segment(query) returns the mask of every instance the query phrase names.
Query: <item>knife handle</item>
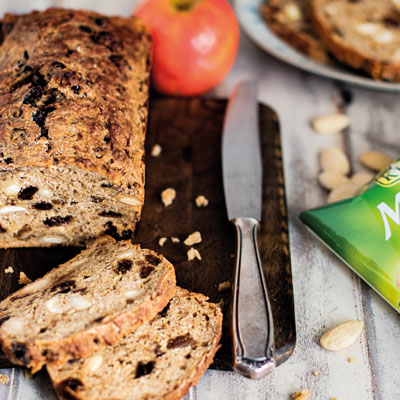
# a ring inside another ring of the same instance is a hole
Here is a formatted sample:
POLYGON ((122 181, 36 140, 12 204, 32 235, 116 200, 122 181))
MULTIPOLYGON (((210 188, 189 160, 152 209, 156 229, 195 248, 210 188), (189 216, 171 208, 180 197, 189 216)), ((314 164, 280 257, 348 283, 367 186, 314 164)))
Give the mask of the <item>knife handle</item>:
POLYGON ((274 332, 272 315, 258 249, 257 238, 257 231, 260 223, 254 218, 236 218, 231 221, 235 225, 237 238, 236 261, 235 278, 233 288, 233 305, 232 328, 233 334, 234 370, 250 379, 259 379, 270 373, 275 369, 276 363, 274 355, 274 332))

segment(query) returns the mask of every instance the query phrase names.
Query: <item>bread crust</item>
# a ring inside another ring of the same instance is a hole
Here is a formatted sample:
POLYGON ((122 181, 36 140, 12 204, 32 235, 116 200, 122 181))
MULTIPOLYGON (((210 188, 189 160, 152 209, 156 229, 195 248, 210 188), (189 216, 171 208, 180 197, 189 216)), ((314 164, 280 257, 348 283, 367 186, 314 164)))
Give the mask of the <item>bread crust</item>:
POLYGON ((262 6, 261 11, 263 16, 271 30, 291 45, 303 53, 318 61, 327 63, 331 62, 327 53, 321 42, 311 33, 295 29, 288 24, 284 23, 277 18, 277 12, 280 10, 270 1, 262 6))
MULTIPOLYGON (((154 317, 157 313, 163 309, 173 296, 175 292, 176 282, 174 267, 163 257, 151 250, 146 250, 146 253, 161 259, 165 266, 165 271, 157 290, 150 296, 145 298, 142 303, 130 311, 115 315, 108 316, 96 326, 90 326, 85 330, 69 337, 51 340, 35 340, 25 343, 17 343, 0 330, 0 343, 3 351, 12 363, 30 368, 34 374, 45 364, 63 365, 68 360, 87 356, 107 345, 114 345, 123 337, 154 317)), ((115 243, 114 239, 107 236, 97 240, 93 245, 94 246, 111 241, 115 243)), ((129 241, 122 242, 137 251, 141 251, 140 246, 134 245, 129 241)), ((14 293, 10 297, 18 296, 25 289, 23 288, 14 293)))
POLYGON ((319 34, 321 39, 328 50, 340 61, 356 69, 362 69, 377 80, 400 81, 400 63, 389 63, 383 62, 372 57, 348 44, 344 39, 330 29, 323 15, 322 8, 322 0, 311 0, 311 14, 314 30, 319 34))
POLYGON ((113 184, 123 187, 125 191, 143 202, 144 196, 144 142, 147 117, 148 86, 151 49, 151 38, 144 24, 136 18, 106 17, 93 12, 52 8, 42 12, 33 11, 29 14, 20 16, 6 15, 0 25, 8 32, 3 32, 0 56, 0 104, 2 111, 0 117, 0 168, 17 168, 21 166, 45 167, 50 166, 75 166, 108 178, 113 184))

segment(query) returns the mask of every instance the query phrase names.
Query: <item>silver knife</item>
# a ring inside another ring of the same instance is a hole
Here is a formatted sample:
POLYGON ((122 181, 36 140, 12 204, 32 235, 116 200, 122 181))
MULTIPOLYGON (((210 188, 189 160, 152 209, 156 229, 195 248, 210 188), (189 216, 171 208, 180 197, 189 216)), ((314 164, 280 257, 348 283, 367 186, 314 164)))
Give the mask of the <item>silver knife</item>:
POLYGON ((228 103, 224 123, 222 141, 222 163, 224 192, 228 218, 235 226, 237 238, 235 276, 233 288, 232 330, 234 359, 233 366, 235 371, 251 379, 259 379, 272 372, 275 368, 276 363, 274 355, 274 333, 271 309, 257 245, 257 231, 261 220, 262 202, 262 164, 260 144, 257 95, 257 87, 255 82, 243 82, 236 87, 228 103))

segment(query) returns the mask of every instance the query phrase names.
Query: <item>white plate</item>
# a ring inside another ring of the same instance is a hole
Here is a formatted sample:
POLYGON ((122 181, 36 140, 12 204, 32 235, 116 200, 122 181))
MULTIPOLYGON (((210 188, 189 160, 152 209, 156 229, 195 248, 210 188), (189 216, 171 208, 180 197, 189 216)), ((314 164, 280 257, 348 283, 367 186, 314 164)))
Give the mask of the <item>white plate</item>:
POLYGON ((242 28, 252 41, 262 49, 274 56, 296 67, 322 76, 367 88, 390 91, 400 91, 400 83, 395 83, 376 81, 371 78, 361 76, 346 69, 320 63, 309 58, 296 50, 277 37, 272 31, 270 31, 261 14, 260 9, 265 0, 234 0, 234 7, 242 28))

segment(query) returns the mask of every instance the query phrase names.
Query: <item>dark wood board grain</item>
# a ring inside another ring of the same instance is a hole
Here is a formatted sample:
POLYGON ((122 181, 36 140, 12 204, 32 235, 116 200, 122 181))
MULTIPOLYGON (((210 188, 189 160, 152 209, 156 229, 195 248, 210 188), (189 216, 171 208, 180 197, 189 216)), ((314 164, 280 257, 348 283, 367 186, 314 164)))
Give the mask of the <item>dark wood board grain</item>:
MULTIPOLYGON (((221 166, 221 133, 226 101, 200 98, 191 99, 153 98, 150 102, 150 115, 146 146, 146 197, 141 220, 137 227, 134 242, 155 250, 167 257, 175 265, 178 284, 185 288, 206 294, 214 302, 224 301, 224 329, 221 348, 217 354, 213 368, 231 370, 231 346, 229 324, 231 292, 218 292, 218 284, 225 281, 233 282, 235 243, 234 230, 227 219, 223 192, 221 166), (194 246, 200 252, 202 260, 187 261, 187 246, 182 242, 193 231, 201 231, 202 242, 194 246), (176 189, 176 200, 167 208, 162 204, 160 194, 167 187, 176 189), (195 197, 203 194, 209 201, 209 206, 200 208, 195 205, 195 197), (157 142, 162 148, 161 156, 151 157, 151 149, 157 142), (161 248, 158 243, 161 237, 169 238, 161 248), (180 243, 172 243, 171 236, 180 238, 180 243)), ((288 230, 282 167, 279 127, 276 115, 269 107, 259 105, 263 160, 263 219, 259 236, 260 254, 263 264, 273 312, 275 331, 276 350, 278 365, 286 360, 293 351, 296 337, 288 236, 288 230)), ((0 252, 0 297, 4 298, 18 288, 18 273, 23 270, 32 280, 41 276, 47 271, 74 256, 80 250, 75 248, 62 248, 40 249, 6 249, 0 252), (14 274, 5 274, 4 269, 12 265, 14 274)), ((0 367, 9 365, 4 358, 0 358, 0 367)))

